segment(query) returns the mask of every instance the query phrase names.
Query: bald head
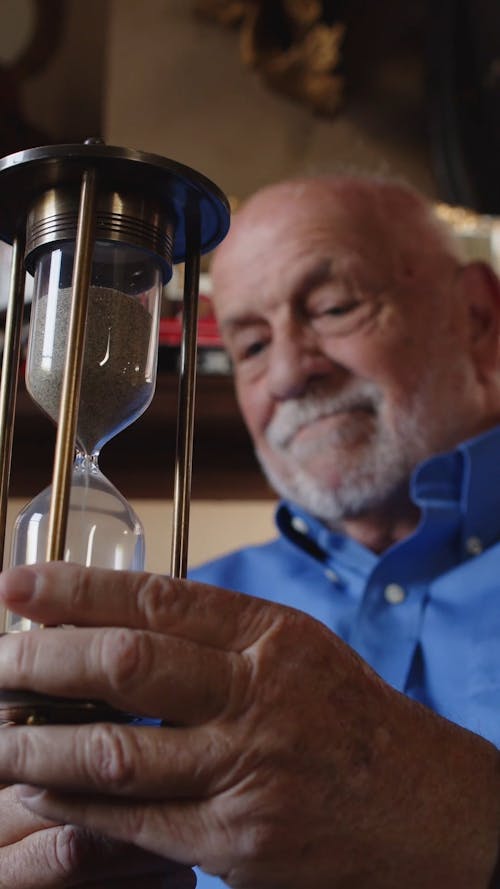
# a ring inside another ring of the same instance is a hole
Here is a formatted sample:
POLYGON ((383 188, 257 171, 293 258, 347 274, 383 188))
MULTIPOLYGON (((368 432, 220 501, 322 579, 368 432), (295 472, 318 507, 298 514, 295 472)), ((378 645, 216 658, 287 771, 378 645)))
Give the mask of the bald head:
POLYGON ((251 252, 256 229, 269 239, 269 244, 278 246, 293 224, 300 225, 301 221, 328 219, 338 223, 332 226, 332 239, 336 238, 336 231, 341 227, 346 235, 353 233, 372 245, 375 252, 382 250, 395 267, 405 261, 436 263, 454 263, 460 259, 458 246, 447 227, 436 217, 430 204, 416 191, 409 186, 375 177, 361 176, 321 176, 280 182, 263 188, 250 197, 234 215, 229 234, 216 252, 212 267, 216 296, 219 273, 223 274, 226 261, 231 261, 233 257, 239 262, 242 255, 251 252))

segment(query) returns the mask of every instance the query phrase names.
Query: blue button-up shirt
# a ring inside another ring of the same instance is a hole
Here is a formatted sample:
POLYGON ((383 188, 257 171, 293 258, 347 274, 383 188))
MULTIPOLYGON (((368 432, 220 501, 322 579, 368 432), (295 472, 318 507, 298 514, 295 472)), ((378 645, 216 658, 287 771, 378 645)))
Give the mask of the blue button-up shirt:
MULTIPOLYGON (((459 446, 454 452, 437 456, 418 466, 411 480, 411 497, 421 510, 421 519, 415 533, 378 555, 344 535, 330 530, 292 503, 282 502, 277 509, 278 538, 264 545, 245 548, 211 562, 189 573, 193 578, 298 608, 318 619, 349 643, 388 683, 446 717, 500 745, 500 426, 459 446)), ((220 882, 199 873, 199 887, 223 886, 220 882)))

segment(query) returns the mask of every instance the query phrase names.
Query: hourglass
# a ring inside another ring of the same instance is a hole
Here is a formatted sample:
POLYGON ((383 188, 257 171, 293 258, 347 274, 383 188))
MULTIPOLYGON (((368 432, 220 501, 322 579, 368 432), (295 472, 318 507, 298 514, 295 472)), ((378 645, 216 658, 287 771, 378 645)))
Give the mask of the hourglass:
MULTIPOLYGON (((228 202, 215 185, 195 171, 167 159, 104 145, 99 139, 77 146, 51 146, 18 153, 0 161, 0 237, 14 245, 0 392, 0 535, 3 554, 19 349, 19 337, 25 270, 34 277, 32 307, 26 369, 26 386, 35 403, 58 425, 52 483, 21 511, 14 526, 10 564, 27 564, 42 560, 65 559, 93 566, 139 570, 143 568, 145 544, 142 525, 129 503, 100 470, 98 460, 102 446, 140 416, 153 398, 156 376, 158 331, 162 286, 170 279, 173 262, 186 263, 174 492, 171 575, 184 576, 186 569, 196 354, 197 301, 200 254, 214 248, 225 235, 229 222, 228 202)), ((0 718, 21 721, 68 719, 96 718, 103 708, 95 702, 61 702, 36 696, 0 691, 0 718)), ((2 632, 30 631, 33 623, 7 611, 2 617, 2 632)))
MULTIPOLYGON (((159 262, 134 248, 104 243, 95 244, 92 279, 88 292, 87 320, 76 436, 77 451, 72 473, 64 558, 86 565, 139 570, 144 567, 144 542, 141 524, 131 507, 98 468, 98 452, 107 441, 136 419, 147 407, 153 395, 155 382, 158 329, 162 278, 159 262)), ((53 248, 42 254, 36 263, 26 374, 27 389, 38 406, 56 422, 59 414, 71 301, 71 279, 74 257, 73 244, 53 248)), ((13 532, 11 565, 28 564, 43 560, 46 554, 52 486, 29 503, 17 518, 13 532)), ((7 630, 17 628, 14 622, 7 630)))

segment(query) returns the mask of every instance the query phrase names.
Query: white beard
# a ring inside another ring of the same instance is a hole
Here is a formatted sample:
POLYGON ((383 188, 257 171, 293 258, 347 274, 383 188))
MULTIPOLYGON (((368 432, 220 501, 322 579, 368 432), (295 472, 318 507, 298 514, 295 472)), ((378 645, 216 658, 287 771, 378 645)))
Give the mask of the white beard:
POLYGON ((431 453, 428 429, 425 424, 424 413, 428 424, 428 411, 418 410, 423 400, 417 398, 396 416, 393 426, 388 426, 381 414, 382 397, 380 391, 373 383, 364 382, 336 396, 326 395, 313 390, 299 399, 291 399, 278 406, 266 434, 268 443, 281 459, 285 458, 289 471, 281 473, 272 467, 267 457, 257 450, 257 457, 270 483, 279 495, 295 502, 332 527, 344 519, 356 517, 390 502, 399 491, 407 488, 410 474, 416 465, 431 453), (337 413, 360 409, 366 412, 366 424, 372 424, 364 444, 356 446, 354 456, 350 458, 348 447, 351 440, 355 445, 359 432, 359 422, 347 420, 325 436, 294 444, 293 437, 297 430, 317 419, 337 413), (315 457, 323 455, 332 449, 332 460, 337 460, 338 477, 334 484, 321 479, 314 471, 315 457), (342 445, 342 451, 335 445, 342 445))

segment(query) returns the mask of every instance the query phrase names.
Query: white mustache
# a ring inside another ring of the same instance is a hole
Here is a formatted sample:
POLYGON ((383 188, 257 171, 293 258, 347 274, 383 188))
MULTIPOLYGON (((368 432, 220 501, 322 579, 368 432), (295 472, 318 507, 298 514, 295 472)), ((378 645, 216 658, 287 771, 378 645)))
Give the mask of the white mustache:
POLYGON ((338 413, 356 410, 365 410, 369 412, 376 413, 382 400, 380 391, 374 384, 366 382, 359 385, 354 389, 334 395, 316 394, 311 391, 299 399, 291 399, 278 406, 271 421, 266 430, 266 439, 273 448, 280 449, 286 448, 297 432, 305 426, 317 420, 327 417, 333 416, 338 413))

